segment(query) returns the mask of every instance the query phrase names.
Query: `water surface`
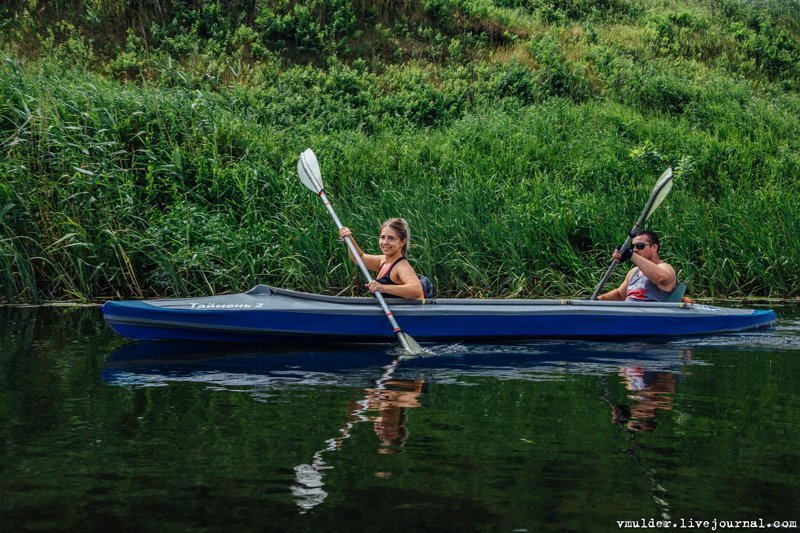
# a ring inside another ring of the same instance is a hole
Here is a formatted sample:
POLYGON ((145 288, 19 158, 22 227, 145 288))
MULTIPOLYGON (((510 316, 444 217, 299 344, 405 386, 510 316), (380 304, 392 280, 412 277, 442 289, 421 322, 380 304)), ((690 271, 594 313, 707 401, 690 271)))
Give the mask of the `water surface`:
POLYGON ((178 343, 129 344, 106 329, 97 308, 0 309, 0 524, 6 530, 114 529, 143 531, 304 530, 618 530, 617 520, 799 520, 800 516, 800 313, 794 307, 776 307, 780 322, 775 330, 656 343, 633 337, 630 342, 533 342, 498 345, 433 345, 434 356, 400 360, 394 345, 296 351, 178 343))

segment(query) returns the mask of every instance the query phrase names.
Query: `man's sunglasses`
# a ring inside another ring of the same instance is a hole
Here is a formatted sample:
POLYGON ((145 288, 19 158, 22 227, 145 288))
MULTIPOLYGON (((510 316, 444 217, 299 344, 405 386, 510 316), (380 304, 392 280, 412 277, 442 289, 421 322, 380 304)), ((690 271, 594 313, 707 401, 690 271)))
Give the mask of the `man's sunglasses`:
POLYGON ((646 247, 652 245, 652 243, 632 243, 631 245, 631 249, 642 250, 646 247))

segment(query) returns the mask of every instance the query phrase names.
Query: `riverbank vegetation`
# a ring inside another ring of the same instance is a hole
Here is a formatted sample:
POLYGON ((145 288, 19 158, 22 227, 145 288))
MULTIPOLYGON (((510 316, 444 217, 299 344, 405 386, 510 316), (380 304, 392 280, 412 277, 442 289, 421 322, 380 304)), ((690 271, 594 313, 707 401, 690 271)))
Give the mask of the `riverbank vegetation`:
POLYGON ((298 182, 295 167, 299 152, 311 146, 318 155, 328 192, 341 218, 368 251, 382 219, 405 216, 412 226, 411 261, 437 284, 438 296, 588 296, 640 212, 657 176, 670 165, 675 169, 675 189, 647 224, 662 235, 662 258, 674 265, 694 296, 800 296, 800 14, 795 3, 728 0, 448 0, 394 2, 341 0, 204 2, 105 0, 76 3, 17 0, 0 6, 0 148, 0 298, 11 301, 193 295, 244 290, 258 283, 315 292, 349 294, 361 283, 318 199, 298 182))

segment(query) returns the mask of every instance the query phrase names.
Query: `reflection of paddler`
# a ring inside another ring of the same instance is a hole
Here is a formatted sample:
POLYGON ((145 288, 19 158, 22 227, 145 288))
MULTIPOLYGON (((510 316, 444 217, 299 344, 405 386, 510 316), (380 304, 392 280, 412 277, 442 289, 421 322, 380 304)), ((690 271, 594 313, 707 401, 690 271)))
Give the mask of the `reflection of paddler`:
POLYGON ((351 402, 348 409, 348 420, 340 430, 338 436, 325 441, 325 447, 315 453, 310 463, 298 465, 294 468, 296 484, 292 486, 292 492, 296 499, 297 504, 304 512, 322 503, 328 495, 324 489, 323 470, 333 468, 326 463, 322 455, 340 448, 343 441, 351 436, 351 430, 356 423, 368 421, 372 421, 381 444, 379 453, 389 454, 398 453, 407 435, 405 421, 407 409, 421 406, 418 400, 424 386, 424 380, 400 380, 392 377, 400 362, 399 356, 385 367, 383 375, 375 383, 374 387, 364 389, 364 396, 361 400, 351 402), (365 414, 369 411, 379 411, 379 416, 370 417, 365 414))
POLYGON ((674 374, 666 372, 649 372, 638 366, 621 368, 619 374, 624 379, 626 388, 634 393, 627 396, 635 402, 631 406, 625 405, 617 405, 612 407, 612 422, 617 423, 625 423, 628 428, 635 431, 651 431, 655 429, 656 425, 654 421, 659 410, 671 410, 672 395, 676 390, 676 380, 674 374))
POLYGON ((381 387, 365 389, 365 401, 353 404, 351 412, 366 411, 379 412, 376 416, 368 417, 373 422, 375 431, 381 443, 379 453, 388 454, 399 453, 399 448, 403 446, 408 434, 406 423, 407 409, 421 407, 418 399, 424 388, 424 380, 409 380, 391 379, 381 383, 381 387))

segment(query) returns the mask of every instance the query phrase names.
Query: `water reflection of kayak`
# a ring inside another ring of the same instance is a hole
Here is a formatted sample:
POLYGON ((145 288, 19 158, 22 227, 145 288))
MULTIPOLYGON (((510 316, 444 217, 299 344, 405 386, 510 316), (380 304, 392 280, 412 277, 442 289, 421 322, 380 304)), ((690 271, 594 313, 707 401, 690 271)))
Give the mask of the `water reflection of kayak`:
MULTIPOLYGON (((305 350, 289 350, 244 344, 227 346, 210 343, 184 342, 141 342, 125 345, 109 355, 102 371, 103 382, 116 385, 155 386, 182 381, 201 382, 223 386, 237 386, 330 385, 352 387, 368 387, 395 357, 396 348, 377 345, 305 350)), ((395 372, 398 379, 416 379, 422 374, 438 382, 459 382, 471 376, 499 379, 553 379, 570 374, 598 374, 616 372, 619 367, 632 364, 643 364, 652 369, 674 370, 686 363, 687 350, 660 343, 602 343, 583 341, 538 341, 525 343, 490 345, 439 345, 431 348, 435 355, 404 359, 395 372)))
MULTIPOLYGON (((394 299, 390 303, 393 313, 406 332, 418 340, 437 342, 456 341, 479 342, 507 340, 553 338, 578 339, 618 338, 630 335, 670 337, 741 331, 772 326, 777 320, 772 310, 733 309, 680 302, 617 302, 577 300, 451 299, 440 299, 427 301, 394 299)), ((395 335, 375 299, 314 295, 259 285, 247 293, 199 298, 107 302, 103 308, 104 317, 109 326, 121 336, 136 340, 163 340, 254 341, 270 343, 392 342, 395 335)))

